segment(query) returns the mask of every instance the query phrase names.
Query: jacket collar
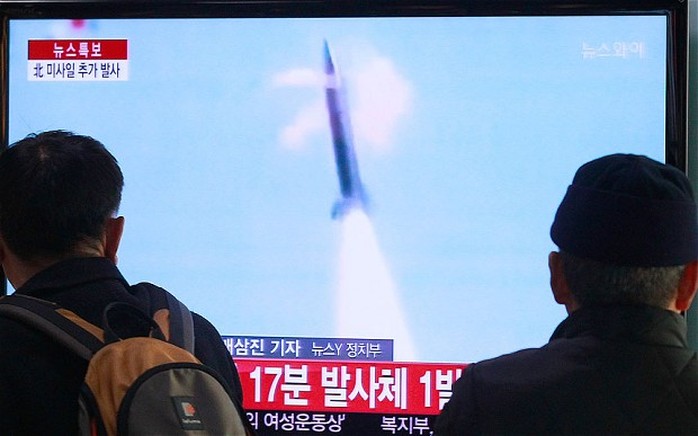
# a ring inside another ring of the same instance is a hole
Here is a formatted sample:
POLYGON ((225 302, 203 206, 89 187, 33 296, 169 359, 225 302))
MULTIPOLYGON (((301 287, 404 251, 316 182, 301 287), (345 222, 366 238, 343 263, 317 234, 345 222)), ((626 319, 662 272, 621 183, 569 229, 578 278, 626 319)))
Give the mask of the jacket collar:
POLYGON ((41 297, 53 290, 79 286, 92 282, 111 279, 121 282, 125 288, 128 284, 112 261, 103 257, 89 257, 87 258, 75 258, 59 262, 37 273, 15 292, 17 293, 41 297))
POLYGON ((687 347, 687 340, 686 336, 687 328, 686 321, 680 314, 667 310, 650 306, 636 305, 601 305, 580 308, 574 312, 558 326, 551 337, 551 341, 558 339, 585 336, 592 336, 611 341, 616 340, 668 346, 687 347))

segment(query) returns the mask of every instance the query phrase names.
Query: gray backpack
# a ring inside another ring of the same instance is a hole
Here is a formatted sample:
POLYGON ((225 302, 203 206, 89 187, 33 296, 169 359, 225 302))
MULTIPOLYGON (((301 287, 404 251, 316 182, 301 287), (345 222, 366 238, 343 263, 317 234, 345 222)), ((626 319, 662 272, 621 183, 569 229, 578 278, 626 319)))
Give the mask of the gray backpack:
POLYGON ((0 314, 19 320, 49 336, 89 362, 79 400, 79 426, 81 435, 244 435, 253 434, 242 408, 217 372, 203 364, 193 355, 194 343, 193 324, 190 312, 183 304, 163 289, 150 285, 146 289, 153 300, 165 301, 161 308, 152 314, 147 314, 131 304, 118 302, 108 305, 104 312, 102 329, 51 302, 17 294, 0 298, 0 314))

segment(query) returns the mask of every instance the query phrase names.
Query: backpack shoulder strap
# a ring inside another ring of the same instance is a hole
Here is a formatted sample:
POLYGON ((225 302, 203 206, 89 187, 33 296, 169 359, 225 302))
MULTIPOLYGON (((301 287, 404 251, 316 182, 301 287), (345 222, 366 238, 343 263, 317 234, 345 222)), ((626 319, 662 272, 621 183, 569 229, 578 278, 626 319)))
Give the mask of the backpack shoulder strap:
POLYGON ((79 356, 87 360, 91 359, 92 355, 103 346, 103 333, 101 329, 86 321, 74 313, 63 308, 52 302, 20 294, 14 294, 0 298, 0 315, 14 319, 45 334, 57 342, 71 350, 79 356))
POLYGON ((194 347, 195 343, 194 336, 193 317, 187 306, 177 299, 170 293, 165 290, 168 300, 168 304, 170 308, 170 329, 171 339, 174 343, 178 344, 194 355, 194 347))
POLYGON ((191 313, 184 303, 180 301, 170 293, 164 289, 150 283, 145 282, 134 285, 134 291, 139 298, 146 298, 149 302, 150 314, 160 325, 162 331, 166 334, 168 341, 194 354, 195 341, 194 336, 193 318, 191 313))
MULTIPOLYGON (((166 290, 150 283, 142 282, 131 287, 136 296, 148 302, 152 316, 160 326, 163 332, 167 331, 168 341, 173 344, 185 349, 195 356, 194 347, 195 343, 194 336, 193 317, 187 306, 166 290), (169 314, 163 322, 158 315, 164 308, 169 314)), ((256 434, 240 402, 232 393, 228 391, 228 396, 234 404, 245 429, 246 436, 256 434)), ((225 383, 226 391, 233 388, 225 383)))

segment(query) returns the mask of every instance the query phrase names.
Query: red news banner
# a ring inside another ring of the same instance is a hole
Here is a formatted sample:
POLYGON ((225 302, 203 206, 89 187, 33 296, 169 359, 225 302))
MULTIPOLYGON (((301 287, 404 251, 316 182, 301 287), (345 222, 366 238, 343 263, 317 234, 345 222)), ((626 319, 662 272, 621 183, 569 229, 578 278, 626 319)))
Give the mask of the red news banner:
POLYGON ((28 81, 119 81, 128 80, 128 41, 124 39, 49 39, 45 40, 29 40, 27 53, 28 69, 28 81))
POLYGON ((54 39, 50 40, 28 40, 28 60, 87 59, 114 60, 124 60, 128 59, 128 47, 127 40, 123 39, 54 39))
POLYGON ((384 415, 437 415, 451 396, 452 385, 460 376, 465 365, 461 364, 414 363, 394 362, 358 362, 303 360, 261 359, 239 358, 235 359, 240 376, 244 393, 244 407, 248 410, 264 410, 336 413, 372 413, 384 415))

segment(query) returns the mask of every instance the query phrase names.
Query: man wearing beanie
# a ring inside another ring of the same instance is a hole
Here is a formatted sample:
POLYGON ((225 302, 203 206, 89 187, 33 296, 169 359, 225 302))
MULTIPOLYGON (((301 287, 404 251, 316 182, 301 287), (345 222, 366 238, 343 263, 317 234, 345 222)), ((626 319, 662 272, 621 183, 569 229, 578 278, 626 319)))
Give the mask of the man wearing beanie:
POLYGON ((558 209, 551 230, 551 237, 560 250, 549 255, 552 293, 556 302, 565 306, 569 315, 555 330, 548 344, 538 349, 529 349, 470 365, 453 387, 453 395, 437 420, 435 433, 439 435, 492 434, 642 434, 662 435, 698 434, 698 355, 687 346, 684 314, 691 304, 698 286, 698 219, 695 200, 688 179, 679 170, 642 156, 615 154, 591 161, 578 170, 558 209))

